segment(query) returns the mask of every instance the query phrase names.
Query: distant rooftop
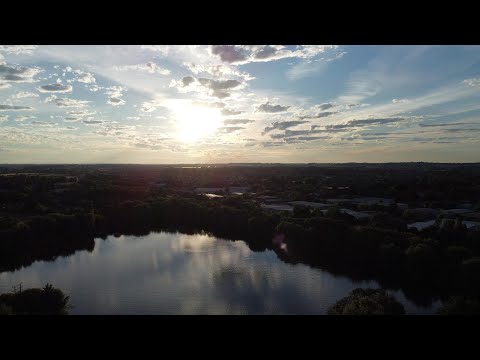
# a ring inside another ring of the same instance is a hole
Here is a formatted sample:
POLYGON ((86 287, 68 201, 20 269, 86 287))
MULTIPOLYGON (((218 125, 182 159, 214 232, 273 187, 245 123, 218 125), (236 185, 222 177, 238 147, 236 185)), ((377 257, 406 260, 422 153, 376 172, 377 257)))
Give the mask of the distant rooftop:
POLYGON ((296 205, 303 206, 308 206, 310 207, 324 209, 329 207, 331 205, 324 203, 315 202, 303 201, 292 201, 288 203, 294 206, 296 205))
POLYGON ((408 229, 415 228, 420 231, 424 229, 428 228, 434 225, 435 225, 435 220, 431 220, 422 222, 417 222, 410 224, 408 224, 407 227, 408 229))
POLYGON ((291 212, 293 211, 293 207, 289 205, 285 204, 261 204, 261 206, 263 209, 267 209, 277 211, 286 211, 291 212))
POLYGON ((210 187, 212 188, 206 187, 199 187, 201 188, 196 188, 194 191, 199 194, 205 194, 209 193, 213 194, 218 193, 223 193, 225 189, 220 187, 210 187))

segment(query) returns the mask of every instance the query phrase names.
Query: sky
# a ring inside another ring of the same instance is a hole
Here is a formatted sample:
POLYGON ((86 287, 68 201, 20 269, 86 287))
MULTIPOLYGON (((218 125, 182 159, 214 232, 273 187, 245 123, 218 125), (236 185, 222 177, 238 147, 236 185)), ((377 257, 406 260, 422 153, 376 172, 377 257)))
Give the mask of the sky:
POLYGON ((423 161, 442 162, 480 162, 480 46, 276 45, 130 45, 126 46, 92 45, 0 45, 0 163, 244 163, 249 162, 290 163, 385 162, 423 161))

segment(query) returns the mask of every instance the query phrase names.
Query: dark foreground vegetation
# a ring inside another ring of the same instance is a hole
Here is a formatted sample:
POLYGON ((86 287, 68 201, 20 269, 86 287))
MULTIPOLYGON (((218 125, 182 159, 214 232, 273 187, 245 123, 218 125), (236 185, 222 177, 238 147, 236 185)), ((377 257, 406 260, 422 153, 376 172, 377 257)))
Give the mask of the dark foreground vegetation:
POLYGON ((405 210, 394 204, 404 203, 411 209, 454 208, 467 201, 473 217, 480 206, 480 165, 391 164, 387 165, 304 166, 237 166, 199 167, 102 165, 92 166, 33 166, 22 168, 6 167, 0 170, 0 271, 10 271, 38 260, 49 260, 81 250, 93 250, 95 237, 105 237, 111 234, 143 235, 153 231, 207 232, 226 239, 244 240, 254 252, 272 248, 283 261, 294 263, 300 262, 359 280, 374 279, 386 288, 403 290, 408 298, 419 304, 427 305, 436 299, 446 299, 452 296, 478 296, 480 292, 480 228, 467 228, 460 218, 436 218, 435 225, 422 231, 407 228, 407 222, 422 221, 425 211, 405 210), (325 202, 334 197, 326 211, 296 205, 292 211, 274 211, 262 208, 265 197, 275 197, 291 201, 325 202), (357 219, 341 211, 342 203, 359 196, 391 197, 395 202, 387 206, 371 204, 350 205, 350 210, 367 212, 368 218, 357 219), (223 187, 222 197, 209 198, 196 192, 197 187, 223 187), (228 187, 244 186, 250 189, 242 194, 233 194, 228 187))
POLYGON ((51 284, 47 284, 44 288, 34 288, 23 290, 13 289, 15 290, 11 293, 0 294, 0 315, 64 315, 68 314, 69 304, 69 297, 64 294, 60 289, 54 288, 51 284))
MULTIPOLYGON (((330 315, 405 315, 405 310, 402 304, 397 301, 383 289, 366 289, 358 288, 351 291, 349 295, 341 299, 328 309, 327 314, 330 315)), ((480 299, 476 297, 453 296, 445 300, 437 314, 442 315, 480 315, 480 299)))
POLYGON ((403 306, 391 296, 386 293, 384 289, 366 289, 356 288, 348 296, 340 300, 329 309, 327 313, 329 315, 404 315, 405 311, 403 306))

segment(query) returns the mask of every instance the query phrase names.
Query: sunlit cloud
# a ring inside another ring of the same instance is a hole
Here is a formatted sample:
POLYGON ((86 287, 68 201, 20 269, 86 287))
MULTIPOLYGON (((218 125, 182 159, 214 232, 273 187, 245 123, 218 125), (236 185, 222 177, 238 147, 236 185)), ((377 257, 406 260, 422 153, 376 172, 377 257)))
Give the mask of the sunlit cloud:
POLYGON ((80 100, 68 98, 59 98, 55 95, 52 95, 48 97, 45 100, 46 103, 54 103, 56 106, 61 107, 85 107, 90 102, 85 100, 80 100))
POLYGON ((263 134, 265 134, 274 130, 283 130, 303 124, 308 123, 308 121, 304 121, 296 120, 294 121, 284 121, 282 122, 278 121, 273 123, 269 126, 265 127, 263 134))
POLYGON ((35 118, 35 116, 29 115, 19 115, 15 117, 15 121, 23 121, 33 118, 35 118))
POLYGON ((226 119, 225 121, 224 119, 224 124, 227 125, 240 125, 247 124, 255 122, 255 120, 245 119, 226 119))
POLYGON ((106 89, 108 90, 104 93, 108 96, 107 104, 109 104, 113 106, 116 106, 125 105, 126 101, 122 98, 123 96, 123 92, 127 90, 126 87, 120 86, 112 86, 106 89))
POLYGON ((0 52, 2 52, 6 54, 25 55, 30 55, 39 47, 36 45, 0 45, 0 52))
POLYGON ((14 99, 29 98, 34 97, 32 98, 39 97, 39 96, 37 93, 21 91, 17 91, 17 92, 10 97, 10 98, 14 99))
POLYGON ((43 70, 38 67, 29 67, 17 65, 9 65, 0 63, 0 76, 2 82, 19 83, 30 83, 35 82, 34 77, 43 70))
POLYGON ((275 113, 287 111, 290 107, 290 106, 275 105, 270 103, 271 102, 266 102, 265 104, 261 104, 257 109, 258 112, 271 113, 275 113))

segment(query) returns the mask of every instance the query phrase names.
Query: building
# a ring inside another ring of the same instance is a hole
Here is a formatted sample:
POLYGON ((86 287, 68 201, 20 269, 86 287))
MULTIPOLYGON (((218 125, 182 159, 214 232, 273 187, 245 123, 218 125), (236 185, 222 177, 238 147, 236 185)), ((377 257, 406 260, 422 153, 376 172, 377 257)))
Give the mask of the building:
POLYGON ((205 193, 201 194, 209 198, 210 199, 220 198, 224 198, 224 196, 222 195, 213 194, 209 193, 205 193))
POLYGON ((303 206, 320 209, 328 209, 331 205, 324 203, 313 202, 305 201, 292 201, 288 203, 293 206, 303 206))
POLYGON ((369 214, 364 212, 360 212, 348 209, 343 208, 339 210, 341 213, 349 215, 353 217, 357 220, 365 220, 370 218, 372 216, 369 214))
POLYGON ((279 203, 284 201, 276 196, 262 195, 263 196, 258 196, 257 199, 263 201, 263 202, 268 204, 273 203, 279 203))
POLYGON ((261 204, 260 206, 264 209, 272 210, 273 211, 292 212, 294 208, 291 206, 287 204, 261 204))
POLYGON ((232 186, 228 187, 228 192, 232 194, 239 195, 241 195, 247 192, 248 192, 249 188, 248 186, 232 186))
POLYGON ((394 204, 395 203, 393 199, 387 198, 367 197, 357 197, 359 198, 354 198, 353 197, 352 202, 358 205, 366 205, 371 206, 375 205, 380 206, 390 206, 394 204))
POLYGON ((442 210, 439 215, 443 215, 445 217, 455 217, 462 214, 470 213, 471 211, 471 210, 459 208, 455 209, 450 209, 442 210))
POLYGON ((396 206, 397 204, 397 208, 403 211, 407 209, 408 209, 408 204, 404 203, 397 203, 396 206))
POLYGON ((428 208, 413 208, 415 209, 410 209, 408 210, 410 215, 412 219, 424 221, 434 219, 438 216, 440 212, 438 209, 428 208))
POLYGON ((225 192, 225 188, 217 187, 199 187, 194 190, 195 193, 200 194, 224 194, 225 192))
POLYGON ((352 201, 352 199, 342 198, 339 198, 335 199, 326 199, 326 202, 331 203, 337 204, 344 203, 351 203, 352 201))
POLYGON ((411 224, 407 224, 407 228, 410 229, 414 228, 420 231, 427 228, 431 227, 435 225, 435 220, 428 220, 430 221, 420 222, 416 222, 411 224))

